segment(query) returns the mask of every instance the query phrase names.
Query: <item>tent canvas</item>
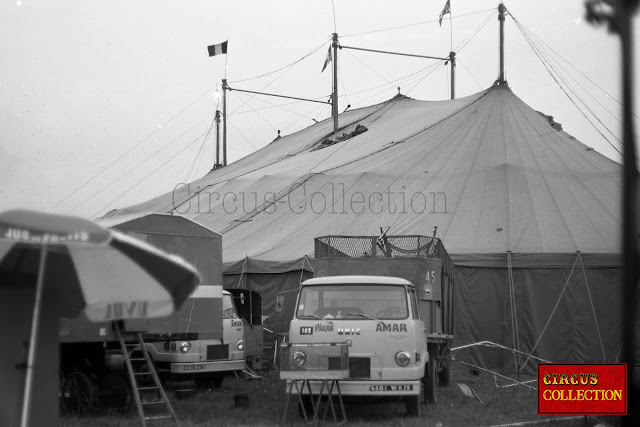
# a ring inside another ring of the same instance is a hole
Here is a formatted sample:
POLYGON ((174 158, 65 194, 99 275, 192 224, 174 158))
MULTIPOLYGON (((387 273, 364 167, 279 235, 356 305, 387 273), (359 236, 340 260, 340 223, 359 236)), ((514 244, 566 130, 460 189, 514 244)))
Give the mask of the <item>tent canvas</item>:
MULTIPOLYGON (((510 347, 518 338, 507 325, 517 323, 523 351, 533 350, 576 262, 562 299, 535 352, 551 361, 603 361, 602 346, 608 362, 615 359, 619 343, 620 284, 621 166, 576 140, 551 118, 531 108, 504 85, 497 85, 470 96, 448 101, 419 101, 399 95, 381 104, 341 113, 339 135, 333 135, 331 119, 277 139, 253 154, 157 198, 110 213, 110 218, 145 211, 182 214, 222 234, 226 286, 246 286, 263 293, 267 315, 272 307, 269 293, 293 288, 313 270, 313 238, 324 235, 373 235, 388 225, 392 234, 432 235, 434 228, 458 266, 461 277, 457 291, 456 345, 493 338, 510 347), (568 343, 551 333, 570 331, 568 343), (341 141, 327 146, 323 141, 345 135, 341 141), (582 293, 588 282, 592 299, 582 293), (356 134, 355 127, 364 126, 368 131, 356 134), (509 315, 512 299, 517 317, 509 315)), ((498 359, 477 354, 473 357, 489 365, 498 359)))

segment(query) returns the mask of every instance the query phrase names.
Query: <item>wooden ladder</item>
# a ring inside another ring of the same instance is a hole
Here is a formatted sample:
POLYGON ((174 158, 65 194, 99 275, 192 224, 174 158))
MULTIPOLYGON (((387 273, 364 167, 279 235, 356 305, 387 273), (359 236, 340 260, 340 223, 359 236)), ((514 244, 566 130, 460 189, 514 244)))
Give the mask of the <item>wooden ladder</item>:
POLYGON ((125 360, 133 394, 142 426, 146 426, 149 421, 171 420, 176 425, 180 425, 175 413, 163 388, 153 363, 145 347, 141 333, 137 332, 135 335, 138 341, 132 342, 125 342, 121 331, 121 327, 116 325, 116 331, 125 360), (150 393, 154 394, 156 398, 152 400, 143 399, 141 394, 145 395, 150 393), (135 354, 137 357, 130 357, 135 354), (138 356, 142 353, 142 357, 138 356))

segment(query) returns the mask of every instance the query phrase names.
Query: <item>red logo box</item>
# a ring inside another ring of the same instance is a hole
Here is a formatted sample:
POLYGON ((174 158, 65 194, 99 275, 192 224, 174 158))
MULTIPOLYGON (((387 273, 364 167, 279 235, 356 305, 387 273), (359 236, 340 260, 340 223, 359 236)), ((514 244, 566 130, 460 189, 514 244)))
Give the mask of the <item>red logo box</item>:
POLYGON ((539 363, 537 367, 537 414, 602 414, 627 415, 627 365, 623 363, 607 364, 547 364, 539 363))

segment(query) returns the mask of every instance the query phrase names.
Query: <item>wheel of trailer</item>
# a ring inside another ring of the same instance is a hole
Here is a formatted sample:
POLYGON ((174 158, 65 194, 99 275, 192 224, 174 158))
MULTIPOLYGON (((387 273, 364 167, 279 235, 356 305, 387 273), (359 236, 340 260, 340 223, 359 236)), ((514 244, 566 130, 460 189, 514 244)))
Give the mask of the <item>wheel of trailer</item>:
POLYGON ((101 408, 108 410, 115 410, 123 412, 128 412, 131 406, 133 400, 131 386, 129 380, 124 376, 122 372, 109 372, 104 377, 100 383, 100 386, 98 394, 98 400, 101 408))
POLYGON ((431 355, 426 369, 426 374, 424 378, 424 399, 426 403, 437 404, 437 363, 435 357, 431 358, 431 355))
POLYGON ((447 359, 446 363, 443 363, 438 373, 439 385, 441 387, 446 387, 450 385, 450 379, 451 375, 450 370, 450 365, 447 359))
POLYGON ((224 378, 224 374, 201 374, 203 375, 198 375, 193 378, 197 388, 218 388, 222 385, 224 378))
POLYGON ((88 375, 80 371, 73 371, 64 378, 61 389, 61 402, 62 412, 66 414, 73 414, 81 416, 87 414, 92 410, 94 401, 94 387, 88 375))

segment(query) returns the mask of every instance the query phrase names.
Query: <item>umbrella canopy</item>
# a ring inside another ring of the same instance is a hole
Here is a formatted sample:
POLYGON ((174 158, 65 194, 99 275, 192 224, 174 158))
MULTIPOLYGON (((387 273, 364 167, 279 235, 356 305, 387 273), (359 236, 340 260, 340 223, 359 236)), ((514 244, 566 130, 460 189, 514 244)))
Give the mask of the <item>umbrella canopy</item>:
POLYGON ((38 344, 36 338, 39 327, 43 289, 56 289, 60 303, 59 315, 63 317, 77 317, 83 310, 90 321, 112 321, 122 319, 156 317, 169 315, 182 304, 200 282, 200 278, 195 268, 178 257, 167 254, 147 244, 117 232, 102 227, 86 219, 22 210, 12 210, 0 214, 0 285, 35 288, 34 306, 30 334, 26 377, 23 397, 21 426, 29 425, 33 379, 33 367, 38 344))
POLYGON ((44 289, 58 289, 61 317, 77 317, 83 310, 91 321, 104 321, 131 318, 167 316, 182 303, 201 281, 194 267, 176 256, 167 254, 152 246, 123 234, 102 227, 86 219, 21 210, 12 210, 0 214, 0 278, 4 286, 35 286, 39 272, 42 276, 44 289), (40 266, 42 248, 46 248, 46 261, 40 266))

